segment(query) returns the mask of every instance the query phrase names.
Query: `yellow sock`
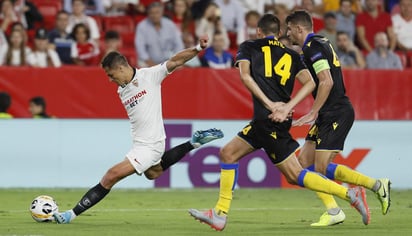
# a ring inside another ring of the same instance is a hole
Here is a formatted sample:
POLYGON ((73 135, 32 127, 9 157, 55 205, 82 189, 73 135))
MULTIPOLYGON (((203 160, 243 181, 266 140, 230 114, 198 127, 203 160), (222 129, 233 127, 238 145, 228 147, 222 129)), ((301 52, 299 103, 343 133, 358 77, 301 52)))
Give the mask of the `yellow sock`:
POLYGON ((347 197, 347 188, 344 187, 322 176, 317 173, 305 170, 302 170, 302 171, 299 176, 298 180, 299 184, 300 185, 304 187, 317 192, 321 192, 331 194, 336 196, 347 201, 351 200, 347 197))
POLYGON ((317 195, 321 200, 325 206, 327 210, 335 208, 339 208, 338 204, 337 203, 332 195, 320 192, 316 192, 317 195))
POLYGON ((219 198, 217 203, 215 207, 215 211, 218 213, 222 213, 227 214, 229 211, 233 195, 233 190, 236 183, 237 176, 237 172, 238 164, 221 164, 222 168, 221 170, 220 183, 220 187, 219 198))
POLYGON ((347 183, 365 187, 365 188, 372 189, 375 183, 376 183, 376 179, 367 176, 362 174, 361 173, 347 167, 348 166, 338 164, 336 167, 335 174, 335 180, 338 180, 347 183))

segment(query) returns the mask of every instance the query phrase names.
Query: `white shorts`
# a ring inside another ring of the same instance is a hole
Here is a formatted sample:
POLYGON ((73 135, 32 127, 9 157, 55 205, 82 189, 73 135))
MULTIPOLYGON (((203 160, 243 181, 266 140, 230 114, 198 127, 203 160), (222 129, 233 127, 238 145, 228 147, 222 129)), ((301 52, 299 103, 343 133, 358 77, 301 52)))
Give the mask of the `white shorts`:
POLYGON ((151 167, 160 163, 163 154, 165 150, 165 140, 157 142, 153 143, 139 143, 135 142, 131 150, 126 154, 126 158, 128 159, 135 169, 140 176, 144 172, 151 167))

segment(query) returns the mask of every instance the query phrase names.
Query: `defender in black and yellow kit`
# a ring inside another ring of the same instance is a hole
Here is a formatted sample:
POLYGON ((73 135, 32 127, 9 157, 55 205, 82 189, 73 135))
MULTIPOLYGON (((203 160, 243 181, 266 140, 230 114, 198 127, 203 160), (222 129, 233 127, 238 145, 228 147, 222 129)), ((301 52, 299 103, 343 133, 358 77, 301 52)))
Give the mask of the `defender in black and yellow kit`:
MULTIPOLYGON (((302 48, 303 55, 302 56, 316 84, 316 88, 313 92, 314 102, 310 112, 296 121, 296 125, 308 124, 315 122, 309 130, 305 143, 299 155, 299 161, 303 167, 319 172, 325 175, 330 179, 365 187, 375 192, 382 205, 382 213, 387 214, 390 204, 390 182, 388 178, 377 179, 371 178, 342 165, 331 163, 337 153, 343 150, 345 140, 351 128, 354 121, 354 110, 346 94, 339 58, 336 54, 328 39, 322 36, 313 34, 312 17, 305 11, 297 11, 286 17, 287 29, 287 35, 293 42, 299 44, 302 48)), ((318 195, 324 203, 327 209, 318 222, 311 225, 313 226, 327 226, 342 223, 345 219, 345 215, 331 195, 322 193, 318 193, 318 195)), ((370 221, 370 215, 368 211, 368 215, 363 215, 363 222, 366 226, 370 221)), ((361 195, 366 195, 362 187, 361 195)))
POLYGON ((232 198, 237 176, 238 162, 244 156, 258 149, 263 148, 270 159, 283 174, 289 182, 312 190, 319 191, 335 195, 356 205, 358 210, 366 214, 368 208, 359 192, 358 188, 348 189, 331 181, 316 173, 303 169, 297 160, 295 153, 299 145, 292 137, 289 132, 292 122, 287 118, 290 111, 301 101, 314 90, 315 84, 309 72, 301 60, 299 54, 287 48, 277 40, 280 26, 279 20, 274 15, 266 14, 258 21, 257 35, 259 39, 242 43, 238 52, 236 64, 239 68, 241 80, 253 96, 254 112, 253 120, 227 144, 223 148, 220 153, 221 165, 220 190, 219 198, 215 207, 207 211, 201 211, 190 208, 189 213, 196 219, 209 225, 213 228, 220 231, 224 229, 232 198), (302 88, 291 98, 295 77, 303 84, 302 88))

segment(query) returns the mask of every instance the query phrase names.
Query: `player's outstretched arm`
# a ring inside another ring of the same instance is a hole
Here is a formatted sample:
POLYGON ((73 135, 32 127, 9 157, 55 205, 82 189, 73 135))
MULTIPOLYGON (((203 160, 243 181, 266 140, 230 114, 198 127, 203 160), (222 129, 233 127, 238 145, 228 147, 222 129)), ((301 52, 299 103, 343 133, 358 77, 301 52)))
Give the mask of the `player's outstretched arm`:
POLYGON ((296 76, 298 80, 302 85, 302 86, 296 94, 287 104, 290 107, 289 111, 308 96, 315 89, 316 85, 308 69, 304 69, 299 72, 296 76))
POLYGON ((302 86, 296 94, 289 102, 276 107, 275 109, 269 116, 270 119, 277 122, 282 122, 288 119, 294 107, 299 103, 306 97, 315 89, 316 85, 308 69, 302 69, 296 76, 296 77, 302 85, 302 86))
POLYGON ((208 37, 207 35, 199 38, 199 43, 196 47, 184 49, 173 56, 168 60, 166 65, 168 72, 172 72, 174 70, 178 67, 183 65, 188 61, 194 57, 203 49, 207 47, 208 43, 208 37))
POLYGON ((311 110, 310 112, 293 123, 293 125, 297 126, 310 123, 316 120, 319 111, 326 101, 328 97, 333 86, 333 80, 329 69, 325 69, 317 73, 317 76, 319 80, 319 84, 317 90, 317 94, 311 110))

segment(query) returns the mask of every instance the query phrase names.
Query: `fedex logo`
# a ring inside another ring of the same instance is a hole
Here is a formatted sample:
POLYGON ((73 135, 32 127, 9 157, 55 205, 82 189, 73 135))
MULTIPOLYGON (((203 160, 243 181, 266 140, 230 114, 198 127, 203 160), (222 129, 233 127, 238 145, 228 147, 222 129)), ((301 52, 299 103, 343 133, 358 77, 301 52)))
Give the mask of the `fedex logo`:
MULTIPOLYGON (((241 187, 291 187, 280 172, 270 161, 263 150, 258 150, 243 158, 239 164, 239 174, 237 184, 241 187)), ((187 174, 190 181, 194 187, 219 187, 220 168, 219 161, 219 151, 222 146, 213 146, 213 141, 210 145, 194 150, 179 162, 187 165, 187 173, 181 173, 181 175, 187 174)), ((190 138, 193 132, 191 124, 165 124, 167 136, 166 143, 166 151, 173 147, 171 145, 172 138, 190 138)), ((346 157, 340 154, 335 158, 335 162, 346 165, 354 169, 361 163, 371 149, 353 149, 346 157)), ((173 166, 169 171, 167 171, 159 178, 155 180, 155 187, 171 187, 171 174, 174 170, 173 166)), ((309 126, 296 127, 292 129, 292 135, 297 139, 306 137, 309 126)), ((236 134, 226 134, 231 136, 236 134)))

